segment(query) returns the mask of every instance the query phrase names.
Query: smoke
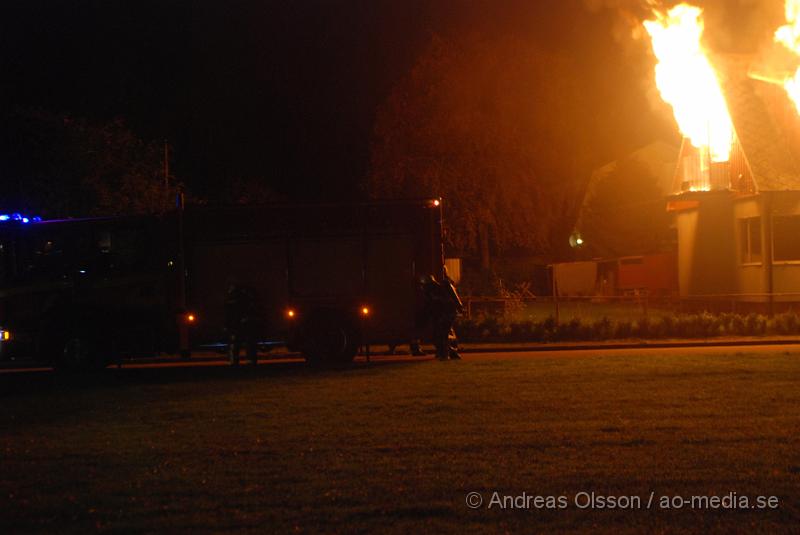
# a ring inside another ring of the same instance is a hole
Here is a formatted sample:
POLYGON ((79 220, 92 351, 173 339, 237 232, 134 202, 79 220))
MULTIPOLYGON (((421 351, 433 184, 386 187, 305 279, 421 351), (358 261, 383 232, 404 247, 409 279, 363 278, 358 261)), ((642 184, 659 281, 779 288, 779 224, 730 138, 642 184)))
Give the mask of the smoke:
MULTIPOLYGON (((776 28, 783 24, 784 16, 784 0, 686 0, 685 2, 704 9, 705 37, 707 46, 713 51, 723 53, 755 53, 761 51, 772 42, 772 37, 776 28)), ((592 12, 609 11, 615 14, 615 22, 612 31, 615 38, 621 41, 628 39, 636 41, 645 36, 641 27, 642 21, 653 17, 653 11, 666 11, 682 1, 642 0, 583 0, 585 7, 592 12)))
MULTIPOLYGON (((654 17, 654 12, 665 12, 677 4, 684 3, 695 5, 703 9, 704 31, 704 44, 712 53, 745 55, 755 58, 751 67, 769 76, 785 67, 785 51, 778 50, 773 39, 775 30, 784 23, 784 0, 583 0, 584 7, 594 13, 610 15, 611 22, 609 30, 627 58, 651 57, 650 42, 641 22, 654 17)), ((653 110, 661 114, 669 114, 669 109, 664 104, 655 85, 652 71, 648 70, 639 82, 653 110)))
POLYGON ((771 46, 775 30, 784 23, 784 0, 705 0, 702 4, 706 29, 706 43, 714 52, 746 54, 758 53, 766 47, 771 46))
POLYGON ((642 37, 642 29, 641 22, 652 15, 652 0, 583 0, 585 7, 592 13, 607 11, 614 14, 614 21, 610 31, 617 42, 624 44, 632 40, 637 41, 642 37))
POLYGON ((654 0, 584 0, 584 4, 592 11, 597 11, 603 9, 612 9, 633 11, 641 9, 647 9, 651 6, 662 3, 654 0))

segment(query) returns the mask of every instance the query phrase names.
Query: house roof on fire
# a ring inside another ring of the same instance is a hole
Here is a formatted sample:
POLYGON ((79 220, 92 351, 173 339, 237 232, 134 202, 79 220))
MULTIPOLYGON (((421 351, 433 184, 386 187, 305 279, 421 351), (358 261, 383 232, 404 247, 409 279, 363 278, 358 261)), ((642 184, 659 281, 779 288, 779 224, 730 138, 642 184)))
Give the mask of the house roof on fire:
POLYGON ((739 143, 752 173, 757 191, 800 191, 800 166, 797 157, 800 153, 800 115, 782 87, 762 80, 756 71, 753 58, 748 56, 724 56, 714 59, 739 143))

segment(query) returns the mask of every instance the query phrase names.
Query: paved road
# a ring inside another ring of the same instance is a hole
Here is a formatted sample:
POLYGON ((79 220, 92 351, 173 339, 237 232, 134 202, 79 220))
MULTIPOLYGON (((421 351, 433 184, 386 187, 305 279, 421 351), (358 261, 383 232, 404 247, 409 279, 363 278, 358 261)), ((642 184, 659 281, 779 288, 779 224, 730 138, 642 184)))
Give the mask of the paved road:
MULTIPOLYGON (((466 352, 462 355, 465 361, 480 360, 506 360, 556 358, 581 358, 626 355, 644 357, 648 355, 681 354, 761 354, 800 353, 800 344, 775 345, 771 344, 741 346, 737 347, 725 346, 632 348, 612 348, 537 350, 466 352)), ((187 368, 228 367, 228 363, 224 356, 216 353, 199 354, 187 360, 168 358, 126 362, 121 366, 121 370, 134 369, 166 368, 170 369, 187 368)), ((276 353, 262 356, 259 360, 259 366, 305 366, 302 357, 296 354, 276 353)), ((387 355, 377 354, 370 357, 373 363, 416 362, 434 360, 432 356, 422 357, 415 357, 407 355, 387 355)), ((52 372, 52 368, 42 367, 31 367, 22 365, 0 368, 0 374, 44 372, 52 372)), ((366 365, 365 356, 358 356, 355 361, 356 365, 366 365)), ((240 367, 245 369, 251 365, 244 359, 240 367)))

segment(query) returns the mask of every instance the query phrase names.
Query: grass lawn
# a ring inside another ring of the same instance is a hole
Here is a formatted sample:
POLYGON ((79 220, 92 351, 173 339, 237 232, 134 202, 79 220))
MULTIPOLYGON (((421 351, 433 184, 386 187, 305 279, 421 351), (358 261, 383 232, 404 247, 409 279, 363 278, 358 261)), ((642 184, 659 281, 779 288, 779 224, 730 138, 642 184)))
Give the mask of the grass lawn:
POLYGON ((102 379, 62 379, 52 374, 8 374, 0 379, 0 533, 108 530, 123 531, 381 532, 505 532, 601 531, 619 533, 694 531, 796 532, 800 517, 800 355, 781 352, 748 355, 730 354, 661 355, 652 353, 519 358, 470 356, 462 362, 423 361, 362 366, 340 371, 314 371, 295 364, 263 366, 255 370, 214 367, 109 371, 102 379), (571 500, 580 491, 608 495, 669 496, 716 495, 779 496, 776 510, 578 510, 571 500), (566 496, 570 503, 565 510, 468 509, 464 496, 479 491, 487 505, 493 493, 566 496))

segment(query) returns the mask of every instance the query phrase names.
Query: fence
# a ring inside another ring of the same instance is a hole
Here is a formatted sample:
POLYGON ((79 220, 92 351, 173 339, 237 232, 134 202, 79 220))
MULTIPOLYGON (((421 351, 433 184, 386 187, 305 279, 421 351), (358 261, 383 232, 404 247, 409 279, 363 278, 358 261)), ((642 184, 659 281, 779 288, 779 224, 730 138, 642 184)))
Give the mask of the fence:
POLYGON ((753 312, 768 314, 787 311, 800 311, 800 293, 786 293, 712 294, 681 297, 635 293, 630 295, 612 296, 527 297, 467 296, 463 298, 466 318, 486 316, 504 317, 508 319, 540 321, 552 316, 557 322, 574 319, 593 320, 604 318, 615 320, 634 320, 645 317, 658 317, 683 312, 688 313, 705 311, 717 313, 724 312, 746 314, 753 312))

